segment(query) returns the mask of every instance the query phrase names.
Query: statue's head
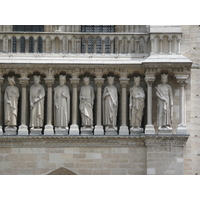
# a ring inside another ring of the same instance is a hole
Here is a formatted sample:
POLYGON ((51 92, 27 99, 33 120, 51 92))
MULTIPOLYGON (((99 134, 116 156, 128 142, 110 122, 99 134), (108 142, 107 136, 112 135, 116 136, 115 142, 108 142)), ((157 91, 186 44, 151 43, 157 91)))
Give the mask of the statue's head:
POLYGON ((139 86, 140 82, 140 77, 138 76, 139 77, 134 77, 134 84, 137 86, 139 86))
POLYGON ((112 76, 108 77, 107 77, 109 85, 113 85, 114 81, 114 77, 110 77, 112 76))
POLYGON ((83 78, 84 82, 85 85, 89 85, 90 78, 89 77, 85 77, 83 78))
POLYGON ((163 83, 167 83, 168 81, 168 74, 161 74, 161 82, 163 83))
POLYGON ((66 82, 66 75, 60 75, 59 78, 60 85, 64 85, 66 82))
POLYGON ((15 83, 14 76, 12 77, 8 77, 8 81, 10 85, 15 85, 15 83))
POLYGON ((33 78, 34 76, 34 81, 35 85, 38 85, 40 82, 40 76, 34 75, 33 78))

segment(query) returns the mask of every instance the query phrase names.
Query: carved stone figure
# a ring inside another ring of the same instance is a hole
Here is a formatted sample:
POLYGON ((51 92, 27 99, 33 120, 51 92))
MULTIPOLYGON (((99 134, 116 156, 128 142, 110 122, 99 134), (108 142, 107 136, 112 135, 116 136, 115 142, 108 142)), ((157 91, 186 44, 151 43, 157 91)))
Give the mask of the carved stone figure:
POLYGON ((88 77, 84 77, 83 80, 85 85, 81 87, 80 94, 79 99, 80 97, 80 106, 79 106, 81 114, 82 122, 82 126, 85 128, 89 128, 87 127, 93 128, 93 112, 94 96, 94 91, 92 86, 90 85, 89 84, 89 79, 88 77))
POLYGON ((36 76, 35 74, 34 79, 34 86, 33 84, 30 88, 30 111, 31 109, 30 118, 30 128, 31 126, 33 130, 35 128, 39 128, 43 127, 44 115, 44 102, 45 92, 44 87, 40 84, 40 76, 36 76))
POLYGON ((134 84, 132 88, 130 88, 130 101, 129 105, 130 109, 129 119, 130 119, 131 130, 134 130, 134 128, 140 130, 143 115, 144 103, 145 95, 144 91, 142 87, 140 87, 140 77, 134 77, 134 84))
POLYGON ((103 97, 103 123, 106 127, 106 129, 110 129, 110 128, 115 130, 116 132, 117 130, 116 125, 117 111, 118 107, 118 103, 117 88, 113 85, 114 81, 114 77, 108 77, 108 81, 109 85, 104 88, 103 97))
POLYGON ((162 74, 161 77, 161 81, 162 83, 157 86, 156 89, 156 94, 158 98, 157 111, 157 124, 160 130, 162 128, 167 128, 169 129, 172 123, 173 111, 173 99, 171 86, 167 84, 168 79, 168 75, 164 74, 162 74))
POLYGON ((68 125, 70 120, 70 97, 69 88, 65 85, 66 81, 66 76, 62 75, 60 75, 59 78, 60 85, 59 85, 55 88, 54 99, 54 103, 55 107, 54 112, 54 119, 55 127, 60 128, 60 129, 63 128, 68 129, 68 125))
POLYGON ((5 118, 5 125, 7 125, 6 129, 9 128, 9 129, 11 128, 16 129, 17 121, 18 103, 19 94, 19 90, 15 85, 14 87, 15 83, 14 77, 8 77, 8 81, 10 86, 7 86, 5 90, 4 98, 4 102, 5 118))

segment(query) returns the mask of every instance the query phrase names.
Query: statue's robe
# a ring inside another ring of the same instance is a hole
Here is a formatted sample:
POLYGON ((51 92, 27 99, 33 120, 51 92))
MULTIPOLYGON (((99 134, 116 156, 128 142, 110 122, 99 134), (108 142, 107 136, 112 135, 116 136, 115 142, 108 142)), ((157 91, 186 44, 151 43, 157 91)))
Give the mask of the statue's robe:
POLYGON ((55 89, 54 98, 54 102, 55 106, 54 109, 54 123, 56 127, 61 127, 65 128, 69 126, 68 125, 70 120, 70 96, 69 89, 66 85, 60 86, 62 85, 58 85, 55 89))
POLYGON ((172 90, 170 85, 166 84, 159 84, 157 87, 157 89, 156 94, 158 98, 157 107, 157 123, 158 127, 167 126, 171 126, 172 122, 173 111, 172 107, 173 103, 172 90))
POLYGON ((30 88, 30 102, 31 106, 30 119, 30 127, 43 127, 44 117, 44 102, 45 92, 44 87, 40 84, 36 85, 32 85, 30 88), (41 99, 35 103, 34 102, 37 98, 41 99))
POLYGON ((132 127, 137 126, 135 127, 140 127, 141 125, 143 115, 144 103, 145 94, 143 88, 139 86, 138 87, 134 85, 130 90, 130 104, 129 102, 130 110, 129 116, 130 122, 130 124, 132 127), (137 95, 137 99, 136 97, 137 95))
POLYGON ((93 124, 93 109, 94 95, 94 91, 92 86, 90 85, 85 85, 81 87, 80 94, 79 99, 80 97, 80 104, 79 106, 81 114, 82 122, 82 126, 92 126, 93 124))
POLYGON ((118 101, 117 90, 115 86, 113 85, 109 85, 104 88, 103 99, 103 125, 110 126, 115 126, 116 124, 117 115, 118 105, 118 101), (109 95, 106 97, 105 97, 107 93, 111 94, 109 95))
POLYGON ((7 86, 5 91, 4 98, 4 105, 5 121, 5 125, 10 126, 16 126, 17 124, 17 119, 18 105, 19 91, 17 87, 15 86, 7 86))

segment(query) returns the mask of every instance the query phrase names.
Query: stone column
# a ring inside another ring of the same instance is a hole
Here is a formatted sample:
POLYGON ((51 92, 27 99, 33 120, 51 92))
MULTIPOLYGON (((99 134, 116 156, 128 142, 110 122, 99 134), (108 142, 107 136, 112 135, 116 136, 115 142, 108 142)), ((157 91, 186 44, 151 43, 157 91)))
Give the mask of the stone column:
POLYGON ((172 39, 170 38, 168 39, 169 49, 169 54, 172 54, 172 39))
POLYGON ((5 36, 3 39, 3 53, 8 53, 8 38, 5 36))
POLYGON ((94 40, 93 45, 93 53, 96 53, 96 47, 97 39, 95 37, 94 39, 93 42, 94 40))
POLYGON ((155 80, 155 76, 153 75, 148 75, 150 74, 146 75, 145 80, 147 84, 148 88, 147 95, 147 124, 145 128, 145 134, 155 134, 154 124, 153 126, 152 121, 152 85, 155 80))
POLYGON ((94 135, 104 135, 104 130, 102 124, 102 86, 104 82, 104 78, 96 78, 94 79, 97 86, 97 98, 96 96, 97 100, 97 123, 94 130, 94 135))
POLYGON ((51 53, 54 53, 55 51, 55 43, 54 39, 51 39, 51 53))
POLYGON ((85 53, 88 53, 88 39, 85 39, 85 53))
POLYGON ((180 47, 180 43, 181 39, 178 38, 177 41, 177 54, 181 54, 180 47))
POLYGON ((118 53, 119 55, 122 51, 122 40, 119 40, 118 43, 118 53))
POLYGON ((28 84, 29 78, 19 78, 19 81, 22 87, 21 105, 21 125, 19 127, 18 131, 18 135, 28 135, 28 128, 26 124, 26 112, 27 108, 26 104, 27 100, 26 91, 26 87, 28 84))
POLYGON ((25 38, 25 53, 28 53, 29 51, 29 38, 25 38))
POLYGON ((102 52, 104 55, 105 51, 105 39, 102 39, 102 52))
POLYGON ((163 41, 162 37, 159 41, 160 43, 160 54, 163 54, 162 50, 163 52, 163 41))
POLYGON ((63 40, 62 53, 65 54, 66 52, 66 47, 65 49, 66 45, 66 37, 63 37, 62 42, 63 40))
POLYGON ((177 130, 177 134, 187 134, 186 119, 186 113, 185 104, 186 106, 185 97, 185 91, 186 81, 188 77, 188 75, 175 75, 178 83, 179 83, 179 99, 180 97, 179 102, 180 100, 179 107, 180 105, 179 110, 179 122, 177 130))
POLYGON ((16 53, 20 53, 20 38, 16 38, 16 53))
POLYGON ((81 53, 81 40, 82 39, 78 38, 76 40, 76 53, 81 53))
POLYGON ((139 53, 139 39, 136 39, 135 42, 135 53, 139 53))
POLYGON ((78 105, 77 107, 78 102, 77 91, 77 87, 79 83, 79 80, 81 79, 77 78, 70 78, 70 81, 73 87, 73 91, 72 104, 72 125, 70 127, 69 135, 79 135, 79 128, 77 124, 77 113, 78 105))
POLYGON ((127 53, 131 53, 131 44, 130 46, 131 42, 129 39, 127 42, 127 53))
POLYGON ((154 39, 151 39, 151 53, 149 54, 153 55, 154 53, 154 39))
POLYGON ((119 78, 122 89, 121 107, 121 117, 122 115, 121 121, 121 125, 119 131, 119 135, 129 135, 129 132, 128 127, 126 121, 127 123, 126 115, 127 117, 127 94, 126 89, 130 79, 128 78, 119 78))
POLYGON ((114 40, 112 39, 110 39, 110 53, 114 53, 114 40))
POLYGON ((36 38, 34 38, 34 53, 38 53, 38 39, 36 38))
POLYGON ((1 87, 3 83, 4 78, 2 76, 0 79, 0 115, 1 113, 0 120, 0 135, 3 135, 2 124, 2 105, 1 107, 2 103, 1 100, 2 102, 1 88, 1 87))
POLYGON ((48 87, 47 92, 47 124, 45 125, 44 134, 45 135, 54 135, 54 132, 52 122, 52 86, 54 83, 55 78, 44 78, 45 82, 48 87))

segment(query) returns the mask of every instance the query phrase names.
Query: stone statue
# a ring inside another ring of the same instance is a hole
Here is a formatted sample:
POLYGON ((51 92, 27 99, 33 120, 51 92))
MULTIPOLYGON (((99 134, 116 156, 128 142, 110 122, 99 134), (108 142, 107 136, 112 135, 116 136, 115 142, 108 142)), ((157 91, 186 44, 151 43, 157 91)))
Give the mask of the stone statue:
POLYGON ((5 118, 5 125, 7 125, 6 129, 16 129, 17 121, 18 104, 19 92, 18 88, 15 85, 14 87, 15 83, 14 77, 8 77, 8 81, 10 86, 7 86, 5 90, 4 98, 4 102, 5 118))
POLYGON ((33 130, 35 128, 39 128, 43 127, 44 115, 44 102, 45 92, 44 87, 40 84, 40 76, 36 76, 35 74, 34 79, 34 86, 33 84, 30 88, 30 111, 31 109, 30 116, 30 126, 33 130))
POLYGON ((60 85, 59 85, 55 88, 54 101, 55 108, 54 111, 54 119, 55 127, 59 128, 59 129, 63 128, 68 129, 68 125, 70 120, 70 97, 69 88, 65 85, 66 81, 66 76, 64 75, 60 75, 59 78, 60 85))
POLYGON ((140 77, 134 77, 134 84, 132 88, 130 88, 130 101, 129 105, 130 109, 129 117, 130 121, 131 130, 135 130, 133 129, 135 128, 139 130, 140 130, 143 115, 144 103, 145 95, 144 91, 142 87, 140 87, 140 77))
POLYGON ((110 128, 115 130, 116 132, 117 130, 116 123, 117 113, 118 105, 118 101, 117 88, 113 85, 114 81, 114 77, 108 77, 108 81, 109 85, 104 88, 103 97, 103 123, 106 127, 106 129, 110 129, 110 128))
POLYGON ((171 86, 167 84, 168 79, 168 75, 164 74, 161 75, 161 80, 162 84, 159 84, 156 88, 156 94, 158 98, 157 111, 157 124, 159 129, 164 128, 168 128, 170 127, 172 123, 173 111, 173 99, 171 86))
POLYGON ((93 112, 94 96, 94 91, 92 86, 90 85, 89 84, 89 79, 88 77, 84 77, 83 80, 85 85, 81 87, 80 94, 79 99, 80 97, 80 106, 79 106, 81 114, 82 122, 82 126, 85 128, 89 128, 87 127, 93 128, 93 112))

